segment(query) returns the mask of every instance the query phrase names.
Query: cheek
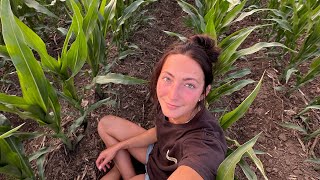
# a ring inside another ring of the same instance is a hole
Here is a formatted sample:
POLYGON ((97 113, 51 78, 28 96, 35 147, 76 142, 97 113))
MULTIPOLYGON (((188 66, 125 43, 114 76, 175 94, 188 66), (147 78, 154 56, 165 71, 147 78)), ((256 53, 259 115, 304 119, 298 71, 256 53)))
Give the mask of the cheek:
POLYGON ((161 83, 158 81, 156 88, 157 97, 159 98, 160 97, 164 95, 162 94, 165 94, 166 89, 163 84, 164 83, 161 83))

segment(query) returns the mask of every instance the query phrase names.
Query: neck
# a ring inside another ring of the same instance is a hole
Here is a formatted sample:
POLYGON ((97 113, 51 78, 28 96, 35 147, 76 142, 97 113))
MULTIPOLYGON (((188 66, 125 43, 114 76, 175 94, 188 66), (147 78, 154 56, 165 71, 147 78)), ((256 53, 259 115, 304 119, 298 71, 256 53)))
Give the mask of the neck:
POLYGON ((184 117, 174 118, 168 118, 169 122, 173 123, 174 124, 185 124, 191 121, 194 117, 200 110, 200 107, 196 107, 190 114, 186 115, 182 116, 184 117))

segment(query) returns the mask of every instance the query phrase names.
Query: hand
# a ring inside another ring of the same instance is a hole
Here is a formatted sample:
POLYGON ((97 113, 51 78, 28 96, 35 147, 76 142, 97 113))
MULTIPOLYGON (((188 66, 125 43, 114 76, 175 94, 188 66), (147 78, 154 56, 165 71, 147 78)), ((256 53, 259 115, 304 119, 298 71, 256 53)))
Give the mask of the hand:
POLYGON ((111 146, 100 153, 96 161, 96 164, 97 168, 101 171, 102 169, 105 173, 106 171, 106 166, 109 170, 110 169, 110 165, 111 161, 115 156, 118 150, 115 146, 111 146))

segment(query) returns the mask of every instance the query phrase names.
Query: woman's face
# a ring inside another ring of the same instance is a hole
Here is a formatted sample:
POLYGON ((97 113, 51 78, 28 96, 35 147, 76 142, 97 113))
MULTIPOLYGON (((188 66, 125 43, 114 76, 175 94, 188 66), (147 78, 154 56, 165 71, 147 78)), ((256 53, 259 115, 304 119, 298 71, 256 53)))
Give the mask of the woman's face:
POLYGON ((170 122, 178 124, 187 122, 192 118, 196 106, 199 100, 200 99, 205 98, 201 96, 203 91, 204 83, 204 74, 199 64, 191 58, 185 55, 179 54, 172 54, 167 57, 160 73, 157 84, 157 95, 163 114, 168 117, 170 122))

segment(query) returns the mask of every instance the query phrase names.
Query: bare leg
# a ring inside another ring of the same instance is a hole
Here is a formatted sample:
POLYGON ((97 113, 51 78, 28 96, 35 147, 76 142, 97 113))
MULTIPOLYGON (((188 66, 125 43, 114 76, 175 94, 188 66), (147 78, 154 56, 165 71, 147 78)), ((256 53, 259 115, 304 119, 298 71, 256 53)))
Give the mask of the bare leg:
POLYGON ((135 176, 129 180, 144 180, 145 179, 145 175, 143 174, 138 174, 140 175, 135 176))
POLYGON ((121 178, 121 175, 119 171, 115 165, 106 175, 101 178, 101 180, 116 180, 121 178))
MULTIPOLYGON (((145 129, 127 120, 118 117, 112 116, 104 116, 100 121, 98 125, 98 132, 100 136, 104 142, 107 147, 109 147, 119 142, 140 134, 146 131, 145 129)), ((120 150, 114 158, 115 166, 120 173, 123 179, 130 179, 136 175, 128 152, 129 151, 136 159, 145 164, 146 162, 146 155, 147 147, 142 148, 136 148, 125 150, 120 150)))

